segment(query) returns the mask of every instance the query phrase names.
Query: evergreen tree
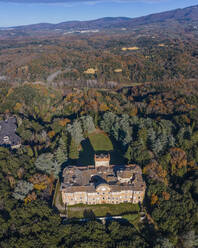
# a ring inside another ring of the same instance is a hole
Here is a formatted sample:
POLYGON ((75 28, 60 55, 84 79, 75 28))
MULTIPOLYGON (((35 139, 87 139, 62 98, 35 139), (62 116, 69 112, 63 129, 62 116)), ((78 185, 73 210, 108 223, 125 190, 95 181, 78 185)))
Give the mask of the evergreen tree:
POLYGON ((128 146, 128 148, 124 156, 128 161, 129 163, 131 160, 132 153, 133 151, 131 146, 128 146))
POLYGON ((79 158, 79 152, 76 144, 74 140, 72 138, 71 143, 69 149, 69 158, 73 160, 75 160, 79 158))
POLYGON ((83 139, 84 141, 83 132, 81 127, 81 123, 77 120, 76 119, 72 125, 70 124, 68 124, 67 129, 67 130, 70 134, 72 138, 78 146, 80 144, 83 139))
POLYGON ((93 120, 94 119, 90 116, 84 116, 79 119, 81 119, 84 132, 89 133, 87 134, 94 132, 95 130, 95 126, 93 120))
POLYGON ((100 124, 102 129, 106 132, 109 133, 110 133, 111 130, 114 125, 116 117, 116 115, 114 113, 110 112, 106 112, 103 117, 103 119, 100 124))
POLYGON ((67 161, 68 157, 67 148, 67 144, 65 140, 61 137, 59 141, 59 145, 56 151, 55 155, 56 161, 60 164, 62 164, 67 161))

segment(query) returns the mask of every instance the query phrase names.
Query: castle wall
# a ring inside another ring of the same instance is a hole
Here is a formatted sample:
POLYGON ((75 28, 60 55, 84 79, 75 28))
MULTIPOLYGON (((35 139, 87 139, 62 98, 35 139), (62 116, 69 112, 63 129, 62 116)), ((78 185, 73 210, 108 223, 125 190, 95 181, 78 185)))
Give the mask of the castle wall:
POLYGON ((121 168, 115 172, 113 168, 110 165, 110 155, 94 155, 95 164, 95 168, 92 166, 88 166, 87 169, 83 167, 73 168, 67 168, 67 170, 64 170, 64 181, 61 185, 61 191, 63 203, 69 205, 73 205, 81 203, 90 205, 97 204, 110 204, 129 203, 136 204, 143 201, 146 187, 145 183, 142 178, 142 172, 140 167, 136 165, 127 166, 126 169, 121 168), (109 177, 113 183, 109 184, 109 177), (96 175, 95 181, 91 179, 96 175), (108 167, 110 168, 103 168, 108 167))
POLYGON ((86 192, 78 192, 72 193, 62 192, 62 195, 63 203, 69 205, 73 205, 81 203, 90 205, 97 204, 110 204, 129 203, 137 204, 138 202, 142 202, 144 198, 144 191, 138 191, 126 190, 128 191, 112 192, 101 193, 97 192, 90 193, 86 192))
POLYGON ((95 166, 96 168, 102 166, 109 167, 109 161, 108 161, 102 160, 104 161, 95 161, 95 166))

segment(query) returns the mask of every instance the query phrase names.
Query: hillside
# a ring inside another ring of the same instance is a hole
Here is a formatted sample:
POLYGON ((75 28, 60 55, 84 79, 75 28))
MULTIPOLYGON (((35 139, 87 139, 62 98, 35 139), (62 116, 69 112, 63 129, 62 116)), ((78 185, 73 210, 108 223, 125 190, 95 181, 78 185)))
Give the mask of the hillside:
POLYGON ((75 30, 96 29, 103 30, 108 29, 129 28, 137 28, 143 25, 154 25, 156 24, 168 28, 169 25, 188 25, 192 24, 194 25, 198 24, 198 5, 196 6, 189 7, 182 9, 178 9, 170 11, 148 15, 146 16, 136 18, 118 17, 112 18, 114 17, 107 17, 89 21, 72 21, 64 22, 56 24, 44 23, 23 26, 13 27, 4 30, 5 34, 9 34, 9 32, 15 32, 19 34, 24 33, 21 35, 35 35, 43 31, 47 32, 52 31, 56 32, 72 30, 75 31, 75 30))
POLYGON ((156 81, 173 80, 181 78, 190 79, 197 78, 198 54, 198 6, 175 10, 133 19, 123 17, 113 18, 108 17, 90 21, 83 22, 77 21, 64 22, 59 24, 49 24, 47 23, 1 29, 0 34, 0 80, 14 83, 25 81, 31 82, 38 81, 47 82, 48 84, 84 87, 95 87, 112 88, 130 84, 156 81))
POLYGON ((61 84, 66 86, 110 88, 121 87, 124 85, 157 81, 172 80, 181 78, 190 79, 197 78, 198 54, 198 6, 193 6, 188 8, 175 10, 132 19, 124 17, 113 18, 109 17, 96 20, 80 22, 81 21, 73 21, 56 24, 43 23, 39 24, 15 27, 0 30, 0 80, 15 83, 26 81, 31 82, 39 81, 58 86, 61 84))

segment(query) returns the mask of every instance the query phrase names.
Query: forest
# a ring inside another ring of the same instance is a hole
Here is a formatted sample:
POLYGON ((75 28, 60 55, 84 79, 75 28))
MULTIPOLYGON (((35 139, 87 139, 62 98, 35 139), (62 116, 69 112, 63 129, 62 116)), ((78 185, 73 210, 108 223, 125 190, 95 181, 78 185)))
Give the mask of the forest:
POLYGON ((15 117, 17 122, 16 134, 21 138, 21 148, 12 150, 9 146, 0 146, 0 248, 7 248, 141 248, 198 248, 198 80, 198 25, 197 14, 198 6, 133 19, 127 18, 107 18, 86 22, 70 22, 57 25, 41 24, 4 29, 0 28, 0 120, 4 120, 8 117, 15 117), (126 205, 108 206, 96 206, 96 213, 91 210, 73 212, 70 208, 70 219, 61 218, 55 198, 62 179, 63 169, 69 165, 85 166, 93 164, 93 157, 96 152, 108 152, 111 156, 111 165, 136 164, 141 167, 146 185, 146 191, 143 203, 139 205, 129 206, 135 210, 130 212, 126 205), (109 210, 113 213, 120 214, 125 221, 109 219, 104 223, 95 217, 104 215, 109 217, 109 210), (140 210, 146 213, 146 218, 141 222, 140 210), (90 221, 79 222, 82 215, 90 221), (97 29, 97 32, 88 32, 88 29, 97 29))
POLYGON ((134 86, 127 86, 111 89, 84 87, 72 88, 65 85, 55 87, 49 84, 37 83, 29 83, 13 84, 6 82, 0 85, 0 106, 1 120, 8 116, 15 116, 17 120, 17 134, 22 138, 22 145, 20 149, 12 150, 7 147, 0 147, 0 244, 1 248, 60 247, 104 247, 115 248, 133 247, 164 248, 175 247, 190 248, 197 247, 198 241, 198 173, 197 169, 198 157, 198 94, 197 79, 183 79, 152 82, 134 86), (82 165, 92 163, 91 156, 86 156, 89 142, 90 154, 102 149, 111 153, 112 157, 111 163, 134 163, 141 166, 147 187, 145 198, 141 207, 145 209, 150 221, 138 222, 135 226, 129 217, 127 222, 109 221, 104 225, 93 217, 90 221, 83 223, 76 221, 65 223, 53 203, 53 196, 57 179, 61 180, 61 172, 68 164, 82 165))
POLYGON ((32 37, 31 34, 24 37, 19 35, 10 38, 0 34, 0 80, 18 84, 25 82, 42 82, 55 87, 61 87, 64 85, 70 87, 109 88, 122 87, 128 85, 140 83, 184 79, 196 79, 197 75, 198 55, 197 51, 198 29, 194 28, 196 23, 184 24, 178 28, 172 24, 167 26, 158 23, 158 25, 144 25, 128 29, 121 29, 114 31, 110 29, 92 34, 61 33, 55 34, 53 32, 48 35, 42 34, 32 37))

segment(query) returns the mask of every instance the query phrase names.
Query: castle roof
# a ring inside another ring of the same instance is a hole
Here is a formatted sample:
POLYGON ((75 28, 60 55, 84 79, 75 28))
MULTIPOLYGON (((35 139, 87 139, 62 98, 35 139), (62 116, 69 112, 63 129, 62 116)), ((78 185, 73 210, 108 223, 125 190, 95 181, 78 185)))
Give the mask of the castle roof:
POLYGON ((101 186, 105 185, 109 187, 111 191, 115 192, 119 192, 124 190, 143 191, 145 190, 145 183, 142 178, 142 173, 141 169, 138 165, 116 166, 111 165, 110 167, 102 167, 94 168, 94 166, 81 167, 73 166, 66 167, 63 172, 63 181, 61 185, 61 190, 69 193, 80 192, 96 193, 96 189, 101 186), (119 177, 124 178, 130 179, 126 182, 119 181, 119 177))

